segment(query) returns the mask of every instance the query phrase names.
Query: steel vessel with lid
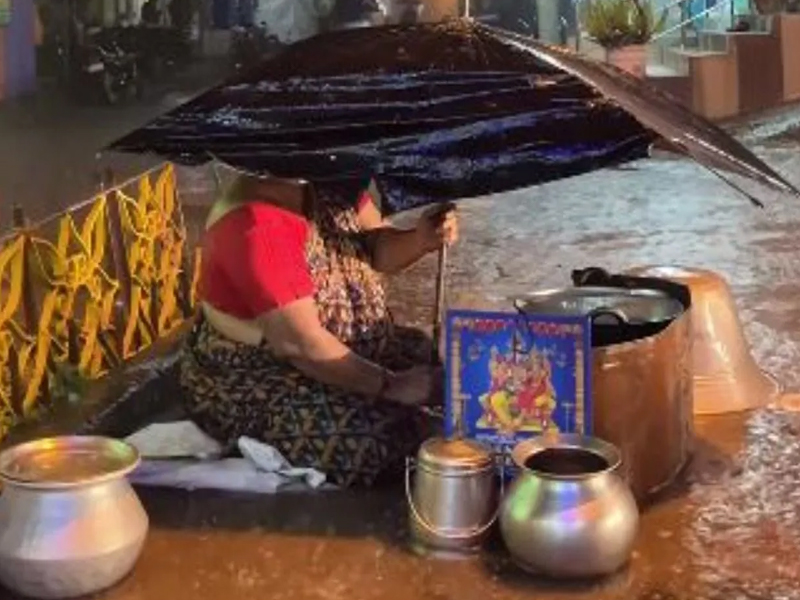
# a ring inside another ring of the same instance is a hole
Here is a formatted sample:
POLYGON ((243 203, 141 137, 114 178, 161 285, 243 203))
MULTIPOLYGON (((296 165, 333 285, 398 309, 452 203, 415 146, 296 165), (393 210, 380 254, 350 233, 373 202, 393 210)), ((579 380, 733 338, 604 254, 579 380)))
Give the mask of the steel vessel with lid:
POLYGON ((437 437, 425 441, 419 449, 416 462, 409 459, 406 470, 406 487, 412 543, 414 550, 447 558, 468 555, 478 550, 497 517, 498 498, 496 462, 492 450, 479 442, 465 439, 446 439, 437 437))
POLYGON ((0 453, 0 479, 4 485, 0 497, 0 581, 4 586, 25 596, 44 599, 59 599, 90 595, 115 584, 131 571, 142 549, 148 530, 148 517, 126 477, 139 463, 139 455, 133 447, 121 441, 99 437, 69 436, 37 440, 13 447, 0 453))

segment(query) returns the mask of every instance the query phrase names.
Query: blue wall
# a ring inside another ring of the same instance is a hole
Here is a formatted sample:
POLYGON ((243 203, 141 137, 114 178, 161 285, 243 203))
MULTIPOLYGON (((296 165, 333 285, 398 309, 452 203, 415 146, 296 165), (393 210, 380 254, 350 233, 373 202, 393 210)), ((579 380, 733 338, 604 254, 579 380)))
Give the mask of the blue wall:
POLYGON ((3 56, 5 76, 5 97, 7 98, 33 91, 36 86, 36 62, 35 58, 34 21, 35 8, 33 0, 11 0, 11 20, 8 26, 4 28, 4 41, 3 56))

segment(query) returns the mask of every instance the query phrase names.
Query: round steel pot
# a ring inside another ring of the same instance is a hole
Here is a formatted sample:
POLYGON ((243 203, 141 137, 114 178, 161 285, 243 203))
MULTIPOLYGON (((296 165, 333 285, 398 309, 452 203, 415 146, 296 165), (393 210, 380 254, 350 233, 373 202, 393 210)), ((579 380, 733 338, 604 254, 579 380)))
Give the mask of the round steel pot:
POLYGON ((491 449, 475 441, 458 439, 431 438, 422 444, 419 450, 416 463, 409 461, 406 471, 406 486, 411 534, 414 549, 425 554, 432 554, 447 558, 477 552, 497 517, 497 473, 495 460, 491 449), (415 480, 412 486, 412 471, 415 480))
POLYGON ((3 486, 0 496, 0 582, 8 588, 29 597, 48 599, 70 598, 92 594, 116 584, 131 571, 142 549, 148 529, 148 518, 137 496, 125 477, 139 462, 138 451, 124 442, 96 437, 73 436, 38 440, 14 447, 0 454, 0 476, 3 486))
POLYGON ((525 570, 557 578, 584 578, 610 574, 622 567, 629 559, 638 529, 639 515, 633 494, 616 471, 620 463, 620 453, 614 446, 598 439, 577 435, 560 435, 532 438, 517 445, 511 455, 520 471, 502 500, 499 518, 502 536, 514 561, 525 570))

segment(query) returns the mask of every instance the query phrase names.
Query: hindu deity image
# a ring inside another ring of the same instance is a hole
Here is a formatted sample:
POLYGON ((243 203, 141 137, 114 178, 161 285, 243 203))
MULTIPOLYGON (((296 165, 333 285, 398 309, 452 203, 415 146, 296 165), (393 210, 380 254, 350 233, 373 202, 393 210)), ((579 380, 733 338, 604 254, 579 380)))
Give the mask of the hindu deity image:
POLYGON ((489 390, 479 398, 483 411, 476 426, 480 428, 497 428, 501 433, 558 431, 557 423, 551 418, 556 407, 556 395, 551 378, 552 371, 550 361, 544 353, 533 348, 525 356, 519 357, 515 354, 503 355, 493 347, 489 360, 490 384, 489 390))

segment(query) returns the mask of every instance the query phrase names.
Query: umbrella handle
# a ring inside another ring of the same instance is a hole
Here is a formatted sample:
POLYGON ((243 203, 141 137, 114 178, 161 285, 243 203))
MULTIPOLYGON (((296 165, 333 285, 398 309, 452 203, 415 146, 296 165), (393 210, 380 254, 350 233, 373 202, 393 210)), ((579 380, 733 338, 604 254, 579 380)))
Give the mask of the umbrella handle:
MULTIPOLYGON (((445 243, 439 248, 438 255, 438 263, 436 279, 435 302, 433 320, 433 340, 431 356, 431 364, 435 366, 439 364, 441 359, 440 352, 442 323, 445 303, 445 281, 447 261, 447 247, 445 243)), ((438 210, 430 217, 434 219, 442 219, 451 211, 455 209, 455 203, 449 202, 440 206, 438 210)))
POLYGON ((433 320, 433 342, 431 358, 431 363, 435 365, 439 363, 440 359, 440 344, 445 298, 445 279, 447 260, 447 249, 446 245, 442 245, 438 253, 438 263, 436 281, 435 302, 433 320))

